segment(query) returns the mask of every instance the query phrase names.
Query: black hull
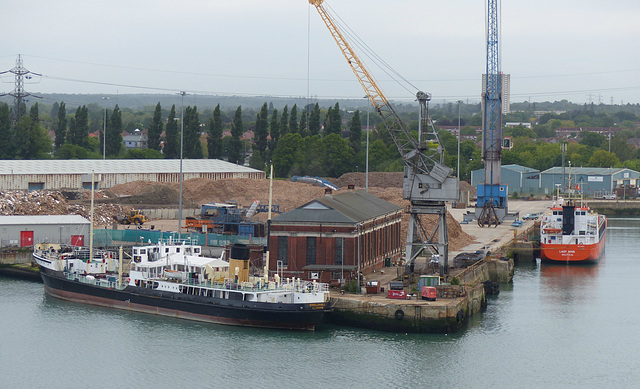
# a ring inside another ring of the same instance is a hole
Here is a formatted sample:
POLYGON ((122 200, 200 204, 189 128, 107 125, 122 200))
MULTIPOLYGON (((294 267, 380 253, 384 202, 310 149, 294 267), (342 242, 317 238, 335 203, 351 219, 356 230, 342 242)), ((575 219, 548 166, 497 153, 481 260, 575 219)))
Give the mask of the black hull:
POLYGON ((226 325, 295 330, 314 330, 316 325, 324 320, 326 313, 331 311, 329 303, 315 304, 284 304, 262 303, 222 299, 168 292, 128 285, 125 289, 120 290, 97 286, 67 279, 62 273, 40 267, 45 292, 54 297, 70 301, 159 315, 226 325))

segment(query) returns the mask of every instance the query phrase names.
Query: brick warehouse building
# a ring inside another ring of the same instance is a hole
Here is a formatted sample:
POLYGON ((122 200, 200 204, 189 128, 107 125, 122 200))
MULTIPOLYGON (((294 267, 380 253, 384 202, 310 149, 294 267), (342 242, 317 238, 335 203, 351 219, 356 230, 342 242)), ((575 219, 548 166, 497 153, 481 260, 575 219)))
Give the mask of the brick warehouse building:
POLYGON ((402 208, 372 195, 363 190, 353 192, 347 192, 314 200, 296 209, 273 218, 270 224, 269 244, 270 256, 269 270, 273 273, 277 272, 282 277, 298 277, 309 280, 314 279, 323 282, 356 279, 359 266, 361 273, 366 274, 384 267, 386 258, 395 261, 401 257, 401 230, 402 208))

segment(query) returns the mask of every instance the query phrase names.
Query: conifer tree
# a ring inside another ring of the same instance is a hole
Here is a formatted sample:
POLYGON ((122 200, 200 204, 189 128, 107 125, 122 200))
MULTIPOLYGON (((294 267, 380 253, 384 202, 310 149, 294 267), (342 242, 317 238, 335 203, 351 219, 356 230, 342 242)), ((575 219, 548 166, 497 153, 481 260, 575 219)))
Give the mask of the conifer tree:
POLYGON ((244 157, 242 148, 241 137, 244 131, 243 126, 242 116, 242 111, 241 106, 238 106, 233 119, 231 131, 232 138, 229 144, 228 159, 229 162, 237 164, 244 164, 244 157))
POLYGON ((307 125, 309 112, 309 106, 306 106, 304 111, 302 111, 300 117, 299 132, 303 137, 307 137, 310 133, 307 125))
POLYGON ((109 119, 109 123, 106 134, 106 155, 111 156, 118 156, 122 150, 123 146, 122 129, 123 131, 122 119, 122 115, 118 105, 116 104, 110 118, 109 119))
POLYGON ((350 145, 354 150, 356 154, 361 150, 362 127, 361 123, 359 110, 356 110, 351 120, 349 130, 349 141, 350 145))
POLYGON ((203 157, 200 139, 200 126, 199 117, 196 106, 193 107, 189 106, 185 108, 184 137, 184 150, 183 148, 184 158, 198 159, 203 157))
POLYGON ((10 109, 8 105, 4 103, 0 103, 0 143, 3 147, 0 147, 0 159, 11 159, 15 156, 14 139, 13 129, 11 125, 11 114, 10 109))
POLYGON ((179 152, 179 134, 178 125, 176 119, 176 109, 174 104, 172 106, 168 116, 166 127, 165 140, 165 144, 163 150, 166 159, 176 159, 180 157, 179 152))
POLYGON ((67 140, 67 128, 66 107, 64 102, 60 102, 57 113, 56 124, 54 132, 55 132, 55 149, 57 149, 63 145, 67 140))
POLYGON ((209 123, 207 142, 208 156, 209 159, 218 159, 222 158, 222 133, 223 133, 220 107, 219 103, 215 108, 211 119, 209 123))
POLYGON ((271 142, 277 142, 280 136, 280 130, 279 126, 278 113, 277 109, 274 109, 272 113, 270 125, 270 131, 269 131, 271 138, 271 142))
POLYGON ((261 153, 265 152, 267 148, 268 126, 268 116, 267 103, 265 102, 257 115, 256 119, 255 130, 255 140, 256 150, 261 153))
POLYGON ((289 123, 289 132, 292 133, 299 133, 298 121, 297 114, 297 104, 294 104, 294 105, 291 110, 290 114, 289 123))
POLYGON ((163 130, 162 115, 161 106, 159 102, 158 102, 155 108, 155 110, 152 118, 152 122, 148 132, 148 148, 154 150, 161 151, 161 135, 163 130))
POLYGON ((309 120, 309 131, 311 136, 314 136, 319 134, 321 129, 320 116, 320 109, 318 104, 317 102, 314 106, 313 110, 311 112, 309 120))
POLYGON ((286 104, 283 109, 280 121, 280 125, 279 130, 280 128, 279 136, 280 138, 289 133, 289 114, 288 107, 286 104))

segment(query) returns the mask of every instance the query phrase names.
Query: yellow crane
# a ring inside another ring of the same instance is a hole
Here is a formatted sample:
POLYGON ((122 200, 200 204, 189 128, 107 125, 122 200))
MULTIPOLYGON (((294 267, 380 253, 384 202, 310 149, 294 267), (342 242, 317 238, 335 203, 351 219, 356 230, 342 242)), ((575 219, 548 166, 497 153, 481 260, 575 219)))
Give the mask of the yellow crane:
POLYGON ((349 43, 333 18, 324 7, 324 0, 307 0, 315 7, 367 95, 370 101, 383 120, 385 126, 397 147, 405 163, 403 186, 403 197, 411 202, 410 212, 411 216, 407 240, 406 263, 412 265, 417 257, 427 248, 433 256, 437 254, 442 276, 447 273, 448 261, 448 239, 446 223, 446 208, 445 201, 455 201, 458 197, 458 180, 451 176, 452 169, 443 164, 444 150, 428 113, 429 94, 419 91, 416 95, 420 105, 420 126, 418 140, 413 136, 399 117, 365 66, 349 43), (428 233, 421 223, 419 215, 434 214, 439 215, 439 222, 432 233, 428 233), (438 239, 434 240, 437 233, 438 239))

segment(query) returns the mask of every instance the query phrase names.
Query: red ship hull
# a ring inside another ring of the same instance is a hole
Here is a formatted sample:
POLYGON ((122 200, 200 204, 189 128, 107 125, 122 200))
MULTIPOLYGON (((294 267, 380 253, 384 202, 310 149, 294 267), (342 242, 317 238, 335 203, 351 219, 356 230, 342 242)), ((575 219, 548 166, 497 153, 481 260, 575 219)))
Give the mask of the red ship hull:
POLYGON ((606 238, 606 228, 605 231, 600 238, 599 242, 590 245, 578 244, 541 244, 541 258, 543 261, 569 263, 590 263, 597 262, 600 258, 604 250, 606 238))

